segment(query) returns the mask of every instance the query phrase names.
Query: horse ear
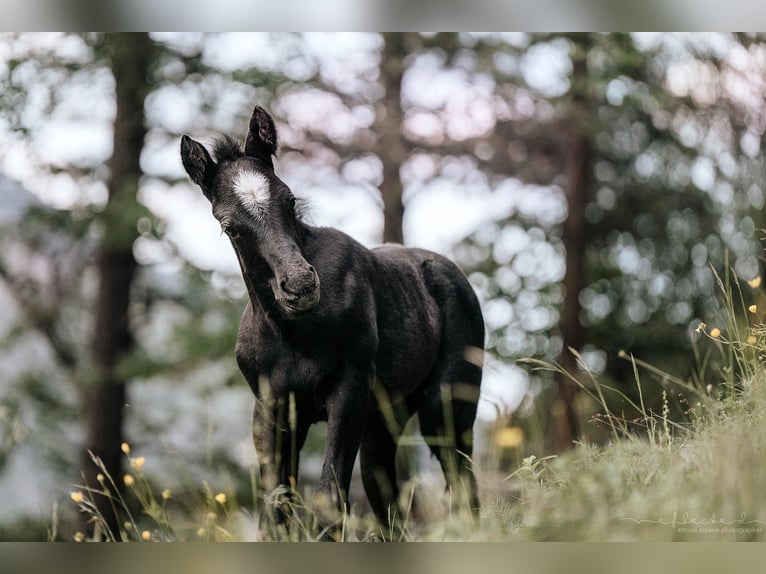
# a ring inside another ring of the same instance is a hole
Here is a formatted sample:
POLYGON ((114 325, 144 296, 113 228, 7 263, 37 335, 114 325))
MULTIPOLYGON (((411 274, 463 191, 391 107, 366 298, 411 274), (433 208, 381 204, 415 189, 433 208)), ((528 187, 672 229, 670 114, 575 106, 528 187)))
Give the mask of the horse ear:
POLYGON ((185 169, 191 180, 201 188, 205 196, 212 201, 212 189, 214 177, 217 169, 217 165, 203 145, 184 134, 181 139, 181 158, 185 169))
POLYGON ((277 148, 277 135, 275 125, 271 116, 261 107, 256 105, 252 113, 249 123, 248 133, 246 138, 244 151, 247 156, 262 160, 273 167, 272 156, 276 154, 277 148))

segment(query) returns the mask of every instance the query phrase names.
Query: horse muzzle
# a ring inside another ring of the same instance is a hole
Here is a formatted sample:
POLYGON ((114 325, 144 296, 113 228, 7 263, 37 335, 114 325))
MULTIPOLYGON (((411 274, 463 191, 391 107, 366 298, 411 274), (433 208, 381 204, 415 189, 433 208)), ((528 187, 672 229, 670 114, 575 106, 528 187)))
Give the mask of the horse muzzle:
POLYGON ((320 283, 318 275, 312 265, 298 273, 295 273, 279 281, 279 293, 277 300, 282 308, 290 315, 295 315, 306 312, 316 306, 320 300, 320 283))

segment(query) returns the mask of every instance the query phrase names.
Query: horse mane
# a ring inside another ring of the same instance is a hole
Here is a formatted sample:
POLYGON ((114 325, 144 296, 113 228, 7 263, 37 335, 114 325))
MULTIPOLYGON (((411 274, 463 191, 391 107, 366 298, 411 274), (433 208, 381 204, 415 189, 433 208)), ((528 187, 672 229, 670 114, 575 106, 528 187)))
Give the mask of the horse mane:
POLYGON ((302 222, 312 224, 311 211, 311 202, 307 199, 303 197, 296 197, 295 210, 296 216, 298 220, 302 222))
POLYGON ((228 135, 221 135, 213 142, 213 154, 215 161, 219 163, 225 161, 233 161, 245 155, 244 152, 243 146, 240 142, 228 135))

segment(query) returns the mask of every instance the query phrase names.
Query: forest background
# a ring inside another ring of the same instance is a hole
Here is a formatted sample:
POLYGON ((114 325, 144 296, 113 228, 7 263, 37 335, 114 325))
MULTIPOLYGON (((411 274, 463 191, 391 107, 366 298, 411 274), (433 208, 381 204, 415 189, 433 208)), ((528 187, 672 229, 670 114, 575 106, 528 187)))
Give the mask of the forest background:
MULTIPOLYGON (((126 464, 119 445, 126 441, 146 458, 150 482, 180 490, 178 464, 195 480, 247 496, 255 458, 249 436, 252 399, 233 361, 233 344, 246 295, 235 259, 200 193, 186 180, 177 153, 181 132, 209 142, 219 132, 243 137, 246 118, 256 101, 274 113, 282 139, 278 173, 309 204, 313 223, 338 227, 367 245, 392 240, 443 252, 462 265, 480 297, 488 329, 486 373, 477 428, 477 462, 506 477, 527 456, 560 453, 577 442, 601 443, 610 435, 596 417, 601 411, 569 376, 530 368, 527 358, 556 362, 586 385, 592 375, 638 401, 631 354, 676 377, 716 386, 721 379, 716 368, 699 369, 706 324, 720 333, 727 321, 714 278, 731 272, 743 283, 762 276, 766 41, 756 34, 304 34, 3 34, 0 41, 0 474, 2 539, 43 539, 55 513, 63 531, 74 532, 79 517, 68 498, 73 485, 96 476, 87 452, 97 453, 116 477, 126 464)), ((663 377, 645 379, 642 399, 652 413, 663 411, 663 377)), ((616 395, 610 408, 629 420, 638 415, 616 395)), ((321 427, 306 448, 321 455, 321 427)), ((307 482, 318 469, 309 462, 304 469, 307 482)))

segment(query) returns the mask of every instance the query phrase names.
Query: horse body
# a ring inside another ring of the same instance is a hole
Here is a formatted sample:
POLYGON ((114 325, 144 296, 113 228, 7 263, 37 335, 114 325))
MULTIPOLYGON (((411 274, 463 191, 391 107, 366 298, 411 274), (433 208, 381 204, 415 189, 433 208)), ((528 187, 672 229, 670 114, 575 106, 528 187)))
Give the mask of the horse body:
POLYGON ((431 445, 451 486, 462 486, 472 507, 478 507, 475 483, 465 458, 471 455, 473 425, 481 377, 481 361, 466 359, 483 346, 484 326, 476 296, 462 272, 449 259, 425 250, 386 245, 370 250, 338 230, 309 226, 296 216, 291 191, 274 175, 270 157, 276 150, 276 131, 268 114, 256 106, 243 152, 227 141, 217 147, 216 163, 202 146, 184 136, 181 155, 188 173, 211 201, 214 215, 229 235, 239 259, 250 299, 241 321, 236 350, 237 363, 256 397, 253 434, 266 487, 294 484, 298 469, 298 456, 311 423, 328 420, 327 443, 319 490, 341 506, 349 486, 354 459, 360 451, 363 483, 374 512, 386 524, 397 504, 398 490, 395 469, 396 442, 408 419, 417 413, 424 435, 445 439, 431 445))
MULTIPOLYGON (((338 230, 313 228, 304 244, 305 257, 322 279, 322 293, 319 303, 309 311, 296 317, 273 315, 254 295, 242 318, 236 353, 241 368, 250 382, 256 384, 259 375, 268 376, 277 395, 312 392, 316 405, 322 405, 333 388, 332 376, 351 355, 372 361, 371 374, 387 393, 408 396, 423 383, 437 358, 441 323, 439 306, 429 291, 417 264, 426 265, 440 256, 423 250, 411 250, 396 246, 368 250, 338 230), (310 255, 315 248, 319 258, 310 255)), ((327 415, 323 412, 316 415, 320 421, 327 415)))

